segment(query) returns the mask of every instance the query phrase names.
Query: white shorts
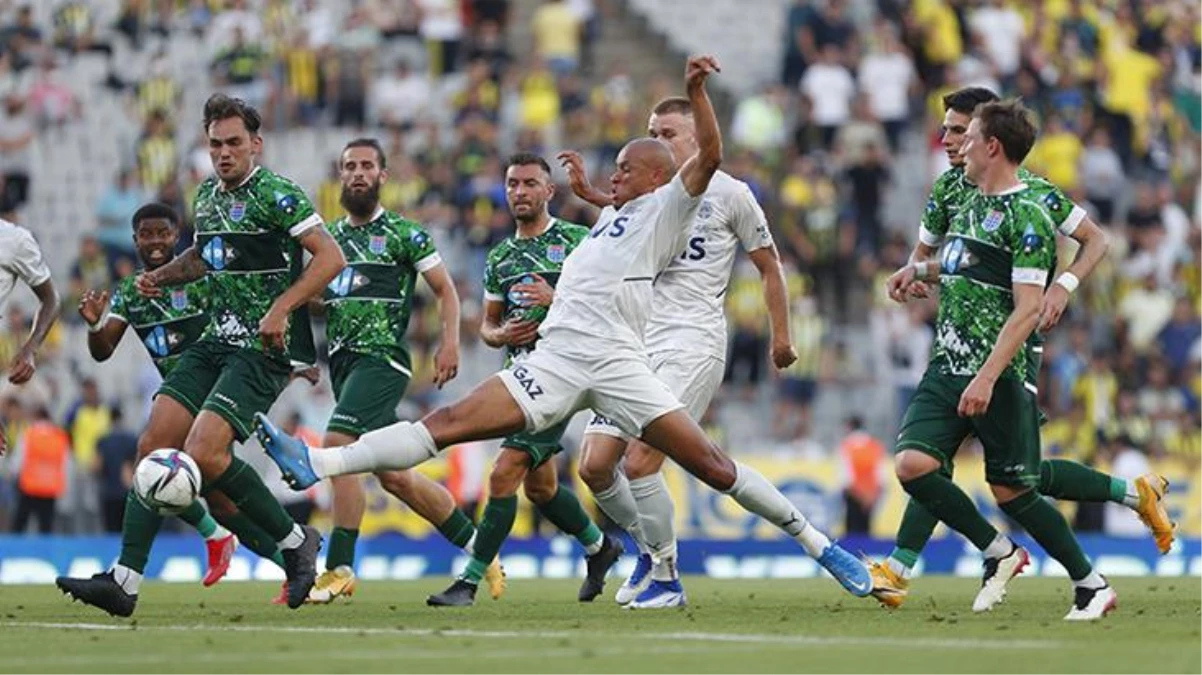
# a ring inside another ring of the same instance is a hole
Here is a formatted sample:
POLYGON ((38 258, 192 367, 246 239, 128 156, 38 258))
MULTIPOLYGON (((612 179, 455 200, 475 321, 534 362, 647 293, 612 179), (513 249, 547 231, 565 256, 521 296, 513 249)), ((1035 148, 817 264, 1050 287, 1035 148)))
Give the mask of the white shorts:
POLYGON ((527 431, 537 432, 547 429, 583 409, 590 408, 606 416, 620 429, 632 436, 638 436, 647 425, 660 416, 683 407, 681 403, 654 373, 645 357, 619 352, 588 358, 560 355, 540 345, 523 360, 498 373, 499 377, 523 411, 527 420, 527 431))
MULTIPOLYGON (((705 354, 675 350, 650 354, 652 369, 655 374, 681 402, 688 413, 695 420, 701 420, 723 381, 725 366, 724 361, 705 354)), ((593 416, 585 430, 585 434, 598 433, 616 437, 628 441, 633 437, 599 410, 595 410, 593 416)))

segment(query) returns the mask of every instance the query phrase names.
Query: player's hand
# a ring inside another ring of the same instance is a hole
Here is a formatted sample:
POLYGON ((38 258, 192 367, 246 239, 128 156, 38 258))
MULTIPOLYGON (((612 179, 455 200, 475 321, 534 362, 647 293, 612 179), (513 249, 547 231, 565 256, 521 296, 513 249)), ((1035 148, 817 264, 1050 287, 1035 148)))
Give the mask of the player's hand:
POLYGON ((522 320, 511 318, 502 325, 502 336, 505 345, 512 347, 517 347, 529 344, 535 341, 538 336, 538 322, 522 320))
POLYGON ((687 89, 694 89, 703 86, 706 80, 711 73, 720 72, 721 68, 716 58, 709 55, 703 55, 689 58, 686 63, 685 81, 687 89))
POLYGON ((434 360, 435 370, 434 383, 440 390, 443 385, 456 377, 458 373, 459 357, 458 344, 440 344, 435 354, 434 360))
POLYGON ((772 361, 776 368, 782 370, 788 367, 798 360, 798 355, 792 343, 786 341, 774 343, 772 347, 772 361))
POLYGON ((511 290, 521 295, 523 298, 525 306, 536 306, 549 307, 552 302, 554 294, 554 288, 539 275, 533 274, 532 276, 535 281, 532 283, 520 283, 512 285, 511 290))
POLYGON ((1041 315, 1038 331, 1048 331, 1058 323, 1069 301, 1070 293, 1061 285, 1054 282, 1044 295, 1042 300, 1041 315))
POLYGON ((592 193, 593 189, 588 179, 586 170, 582 156, 577 151, 562 151, 556 156, 562 167, 566 170, 569 180, 569 185, 576 196, 587 201, 592 193))
POLYGON ((262 345, 268 349, 285 350, 285 335, 288 325, 288 316, 286 312, 277 311, 274 305, 259 322, 258 333, 262 345))
POLYGON ((163 292, 161 288, 158 284, 153 272, 145 272, 138 275, 135 279, 135 289, 141 296, 154 298, 163 296, 163 292))
POLYGON ((26 383, 32 378, 36 371, 36 363, 34 354, 32 349, 27 348, 22 348, 12 361, 10 366, 8 379, 10 383, 18 385, 26 383))
POLYGON ((304 368, 292 370, 289 380, 304 379, 314 386, 318 384, 320 380, 320 368, 315 365, 304 368))
POLYGON ((914 265, 907 264, 890 276, 886 283, 888 297, 898 303, 905 303, 909 299, 910 289, 916 282, 914 277, 916 272, 914 265))
POLYGON ((928 298, 930 294, 930 287, 929 283, 925 281, 915 280, 909 286, 906 292, 910 298, 923 299, 928 298))
POLYGON ((972 379, 960 398, 957 411, 961 417, 974 417, 984 414, 989 407, 995 383, 994 379, 978 374, 972 379))
POLYGON ((111 294, 107 291, 98 292, 93 290, 87 290, 82 296, 78 306, 78 311, 80 315, 88 325, 95 325, 100 319, 108 305, 111 294))

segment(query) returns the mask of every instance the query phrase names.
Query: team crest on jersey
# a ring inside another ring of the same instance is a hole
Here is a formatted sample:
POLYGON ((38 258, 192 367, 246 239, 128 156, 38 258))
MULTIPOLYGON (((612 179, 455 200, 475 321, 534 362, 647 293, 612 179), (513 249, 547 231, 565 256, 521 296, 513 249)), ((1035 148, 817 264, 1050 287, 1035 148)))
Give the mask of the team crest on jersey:
POLYGON ((246 203, 239 201, 232 204, 229 211, 229 218, 234 222, 241 222, 244 218, 246 214, 246 203))
POLYGON ((277 191, 274 195, 277 207, 289 215, 295 213, 297 205, 297 200, 295 196, 291 194, 284 194, 277 191))
POLYGON ((935 211, 938 205, 934 198, 930 198, 926 205, 926 211, 935 211))
POLYGON ((994 232, 1000 227, 1006 215, 1001 211, 995 210, 991 210, 990 212, 982 222, 981 227, 986 232, 994 232))
POLYGON ((547 259, 553 263, 562 263, 566 257, 566 247, 562 244, 552 244, 547 246, 546 253, 547 259))
POLYGON ((384 253, 386 246, 386 237, 383 235, 372 235, 370 238, 368 247, 370 252, 378 255, 384 253))
POLYGON ((712 203, 708 200, 703 200, 697 212, 697 219, 704 220, 710 218, 713 214, 714 209, 712 203))
POLYGON ((188 297, 186 289, 173 289, 171 292, 171 305, 173 309, 177 311, 185 309, 188 305, 188 297))

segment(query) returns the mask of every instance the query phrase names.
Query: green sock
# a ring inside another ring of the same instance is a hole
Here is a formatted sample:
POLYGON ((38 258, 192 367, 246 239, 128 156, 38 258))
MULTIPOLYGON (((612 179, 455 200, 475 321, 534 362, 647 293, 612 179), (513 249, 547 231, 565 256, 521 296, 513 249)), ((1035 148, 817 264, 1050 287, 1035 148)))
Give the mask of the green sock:
POLYGON ((118 563, 141 574, 145 569, 153 542, 161 526, 163 518, 144 504, 136 496, 132 489, 127 495, 122 527, 122 547, 118 563))
POLYGON ((226 514, 219 514, 215 517, 218 522, 236 535, 241 545, 246 547, 262 558, 271 560, 282 568, 283 564, 283 558, 276 542, 260 527, 254 523, 244 514, 238 511, 226 514))
POLYGON ((895 547, 889 556, 901 563, 908 568, 913 568, 916 564, 923 549, 932 536, 938 520, 933 514, 915 499, 910 499, 907 504, 895 540, 895 547))
POLYGON ((516 516, 517 504, 517 495, 511 495, 506 497, 493 497, 488 500, 483 517, 478 527, 471 560, 461 578, 478 584, 488 566, 497 555, 502 544, 511 531, 516 516))
POLYGON ((326 570, 332 570, 339 566, 353 567, 355 554, 355 544, 360 530, 335 526, 331 532, 326 564, 326 570))
POLYGON ((267 488, 255 470, 239 458, 233 457, 229 468, 206 489, 220 489, 233 501, 238 510, 242 512, 253 522, 261 527, 276 542, 283 540, 291 533, 295 523, 267 488))
POLYGON ((1068 523, 1058 511, 1035 491, 1031 490, 1000 506, 1002 510, 1020 524, 1047 553, 1063 565, 1072 579, 1076 581, 1084 578, 1091 572, 1092 567, 1072 532, 1068 523))
POLYGON ((455 546, 461 549, 465 548, 476 531, 476 527, 468 517, 461 509, 455 508, 447 519, 441 524, 437 526, 439 533, 455 546))
POLYGON ((601 541, 602 535, 600 530, 587 515, 573 491, 563 489, 560 485, 552 499, 544 504, 537 505, 538 511, 564 533, 573 536, 587 549, 595 546, 601 541))
POLYGON ((995 538, 998 534, 997 530, 982 516, 971 499, 945 475, 940 472, 932 472, 912 480, 903 482, 902 486, 911 497, 920 503, 935 517, 966 537, 977 548, 983 551, 995 538))
POLYGON ((178 515, 179 518, 195 528, 201 536, 207 539, 216 531, 218 524, 203 506, 198 499, 178 515))
POLYGON ((1122 503, 1126 495, 1126 480, 1116 478, 1073 461, 1058 459, 1041 461, 1039 493, 1057 499, 1081 502, 1100 502, 1113 501, 1122 503))

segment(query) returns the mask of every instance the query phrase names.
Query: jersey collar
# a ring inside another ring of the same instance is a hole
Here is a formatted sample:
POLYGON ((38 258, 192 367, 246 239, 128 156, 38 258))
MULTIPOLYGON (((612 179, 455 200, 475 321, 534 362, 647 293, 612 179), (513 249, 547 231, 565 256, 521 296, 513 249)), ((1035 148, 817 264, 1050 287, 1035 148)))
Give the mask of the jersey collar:
POLYGON ((220 192, 227 192, 239 189, 245 185, 259 172, 262 167, 260 165, 256 165, 238 185, 227 189, 224 184, 219 179, 217 185, 217 190, 220 192))
POLYGON ((382 205, 378 204, 376 208, 369 220, 365 221, 362 225, 357 226, 352 223, 348 213, 347 219, 347 223, 353 227, 360 227, 370 225, 378 220, 385 214, 385 210, 382 205))

